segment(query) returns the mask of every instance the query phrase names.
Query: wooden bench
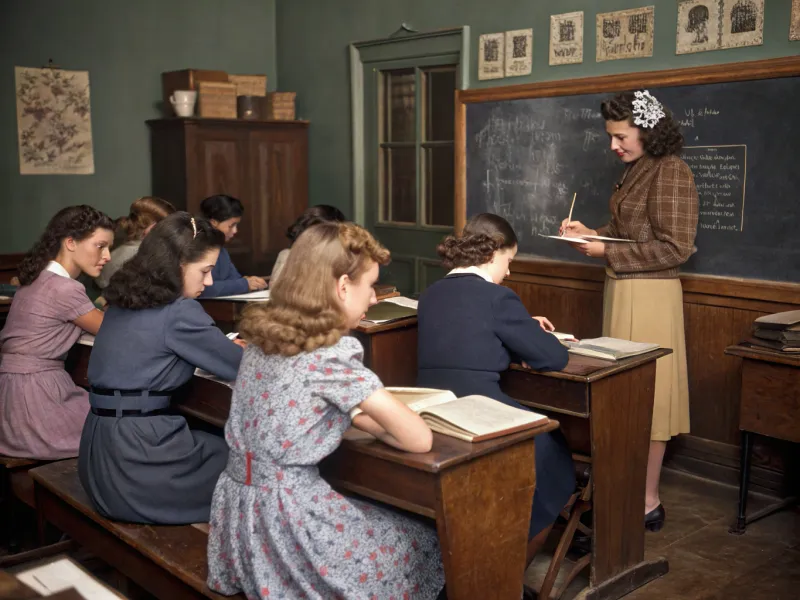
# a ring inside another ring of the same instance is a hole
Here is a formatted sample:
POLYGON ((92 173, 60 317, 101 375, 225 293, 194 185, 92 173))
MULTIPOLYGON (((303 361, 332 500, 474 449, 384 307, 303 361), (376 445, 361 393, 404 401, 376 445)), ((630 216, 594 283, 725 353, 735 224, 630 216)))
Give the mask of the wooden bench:
POLYGON ((79 480, 76 459, 48 464, 31 470, 30 474, 34 481, 34 492, 41 528, 46 521, 66 533, 79 544, 117 570, 140 587, 159 598, 174 600, 208 598, 221 600, 225 598, 244 600, 244 595, 228 597, 214 593, 206 586, 207 570, 207 534, 194 526, 159 526, 119 523, 104 518, 95 511, 79 480))

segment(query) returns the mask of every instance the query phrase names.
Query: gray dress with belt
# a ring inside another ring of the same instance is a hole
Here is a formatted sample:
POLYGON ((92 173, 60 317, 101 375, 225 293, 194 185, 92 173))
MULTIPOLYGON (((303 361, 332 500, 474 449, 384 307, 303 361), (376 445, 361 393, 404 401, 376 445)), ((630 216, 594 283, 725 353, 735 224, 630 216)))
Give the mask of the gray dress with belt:
POLYGON ((110 307, 95 340, 88 367, 92 411, 88 414, 82 433, 79 454, 79 473, 82 484, 99 512, 109 518, 136 523, 179 524, 208 521, 212 494, 219 475, 227 464, 227 447, 223 438, 201 431, 191 430, 183 417, 170 413, 169 406, 172 392, 190 380, 197 366, 227 381, 235 380, 243 350, 227 339, 197 301, 182 298, 166 306, 138 311, 110 307))

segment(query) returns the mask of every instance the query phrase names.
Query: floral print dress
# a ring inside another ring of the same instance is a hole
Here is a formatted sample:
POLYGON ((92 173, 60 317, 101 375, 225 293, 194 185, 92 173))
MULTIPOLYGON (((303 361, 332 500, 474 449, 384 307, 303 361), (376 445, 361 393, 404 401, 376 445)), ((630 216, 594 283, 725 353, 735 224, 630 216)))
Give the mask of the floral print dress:
POLYGON ((333 346, 291 357, 267 355, 251 344, 244 353, 224 434, 230 450, 228 463, 215 488, 210 518, 208 555, 210 588, 226 595, 242 592, 249 598, 274 599, 435 599, 445 582, 436 530, 410 517, 372 503, 340 495, 320 476, 317 463, 337 449, 351 422, 349 412, 383 385, 376 375, 362 365, 363 348, 355 338, 347 336, 333 346))

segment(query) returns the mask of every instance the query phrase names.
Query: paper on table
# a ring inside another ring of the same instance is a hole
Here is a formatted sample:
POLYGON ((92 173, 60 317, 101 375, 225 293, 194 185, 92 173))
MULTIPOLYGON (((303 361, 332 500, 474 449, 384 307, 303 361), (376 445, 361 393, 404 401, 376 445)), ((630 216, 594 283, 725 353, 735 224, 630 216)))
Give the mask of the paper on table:
POLYGON ((416 309, 418 309, 418 301, 407 297, 399 296, 400 297, 389 298, 382 301, 387 302, 395 304, 401 306, 416 309))
POLYGON ((195 376, 210 380, 224 385, 233 390, 234 382, 230 381, 226 381, 218 377, 213 374, 198 367, 194 373, 195 376))
POLYGON ((87 332, 82 333, 77 342, 79 344, 93 347, 95 336, 87 332))
POLYGON ((557 331, 549 331, 553 335, 560 341, 570 341, 576 339, 574 335, 569 333, 555 332, 557 331))
POLYGON ((52 562, 19 573, 15 576, 26 585, 38 593, 47 596, 62 591, 73 588, 86 600, 117 600, 121 597, 99 582, 70 560, 66 558, 52 562))
POLYGON ((207 298, 207 300, 223 300, 247 302, 252 301, 268 301, 270 297, 270 290, 259 290, 261 291, 249 292, 244 294, 225 296, 220 296, 212 298, 207 298))

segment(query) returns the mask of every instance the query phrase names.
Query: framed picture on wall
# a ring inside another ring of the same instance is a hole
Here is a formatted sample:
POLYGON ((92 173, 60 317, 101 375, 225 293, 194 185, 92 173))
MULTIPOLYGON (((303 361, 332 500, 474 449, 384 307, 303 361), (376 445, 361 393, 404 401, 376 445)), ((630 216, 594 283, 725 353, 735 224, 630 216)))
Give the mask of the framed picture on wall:
POLYGON ((583 62, 584 13, 581 11, 551 16, 549 65, 575 64, 583 62))

